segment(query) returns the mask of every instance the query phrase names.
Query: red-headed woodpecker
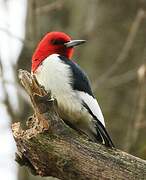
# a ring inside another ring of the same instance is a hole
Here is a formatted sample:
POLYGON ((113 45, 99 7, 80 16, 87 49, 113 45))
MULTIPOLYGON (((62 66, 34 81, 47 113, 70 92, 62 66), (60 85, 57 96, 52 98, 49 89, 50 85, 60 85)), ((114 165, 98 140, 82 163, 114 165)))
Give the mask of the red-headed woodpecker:
POLYGON ((87 76, 79 66, 75 62, 71 60, 75 46, 85 43, 85 40, 71 40, 71 37, 66 34, 62 32, 50 32, 41 40, 36 49, 33 55, 32 60, 32 72, 36 77, 39 83, 44 86, 46 90, 51 90, 53 96, 57 99, 59 112, 60 117, 69 125, 73 128, 85 134, 93 141, 102 143, 109 147, 114 147, 112 141, 105 128, 105 124, 103 115, 99 106, 92 92, 89 81, 87 76))

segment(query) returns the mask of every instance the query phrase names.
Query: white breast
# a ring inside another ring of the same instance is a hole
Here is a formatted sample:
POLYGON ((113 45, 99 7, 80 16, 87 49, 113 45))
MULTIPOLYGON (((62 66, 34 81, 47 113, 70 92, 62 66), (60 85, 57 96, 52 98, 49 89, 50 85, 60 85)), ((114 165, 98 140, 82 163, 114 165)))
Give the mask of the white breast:
POLYGON ((35 73, 36 76, 40 84, 41 83, 46 89, 47 90, 52 90, 52 93, 57 94, 58 94, 60 90, 60 94, 61 93, 71 90, 69 83, 71 81, 70 72, 70 71, 67 65, 63 63, 62 63, 57 54, 52 54, 54 55, 51 55, 45 59, 40 67, 35 73))
POLYGON ((67 111, 80 111, 82 107, 81 106, 81 102, 77 97, 76 93, 73 91, 70 83, 72 82, 72 76, 71 71, 69 68, 69 66, 64 63, 59 59, 58 54, 55 54, 51 55, 44 60, 42 64, 35 73, 37 79, 40 84, 44 86, 46 90, 51 90, 52 94, 57 100, 59 106, 67 111))

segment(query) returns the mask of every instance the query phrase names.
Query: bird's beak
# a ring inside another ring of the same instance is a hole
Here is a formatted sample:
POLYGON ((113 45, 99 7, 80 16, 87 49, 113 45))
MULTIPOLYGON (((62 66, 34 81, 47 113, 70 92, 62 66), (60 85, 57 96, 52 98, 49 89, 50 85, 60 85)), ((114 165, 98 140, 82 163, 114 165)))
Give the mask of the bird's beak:
POLYGON ((71 47, 77 46, 86 42, 86 40, 72 40, 66 43, 63 44, 68 48, 72 48, 71 47))

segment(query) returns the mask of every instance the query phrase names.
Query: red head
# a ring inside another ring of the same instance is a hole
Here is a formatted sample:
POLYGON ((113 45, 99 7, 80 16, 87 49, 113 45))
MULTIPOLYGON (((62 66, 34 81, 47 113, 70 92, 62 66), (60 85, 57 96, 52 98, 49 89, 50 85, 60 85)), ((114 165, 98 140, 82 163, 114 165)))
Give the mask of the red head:
POLYGON ((59 54, 68 58, 69 59, 71 59, 73 54, 74 46, 81 44, 85 42, 84 40, 71 40, 71 37, 66 34, 62 32, 50 32, 49 34, 48 32, 40 42, 37 47, 33 55, 32 60, 32 72, 34 72, 43 60, 49 56, 49 55, 54 54, 59 54))

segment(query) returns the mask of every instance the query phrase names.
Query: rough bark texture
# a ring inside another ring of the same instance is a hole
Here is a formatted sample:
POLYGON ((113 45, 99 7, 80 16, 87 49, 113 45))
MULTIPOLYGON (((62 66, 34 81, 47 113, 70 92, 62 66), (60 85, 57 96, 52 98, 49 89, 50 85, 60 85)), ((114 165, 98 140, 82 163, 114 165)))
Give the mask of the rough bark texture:
POLYGON ((43 176, 53 176, 59 178, 63 180, 73 180, 75 179, 83 180, 114 179, 121 179, 125 180, 127 179, 136 180, 146 179, 146 161, 135 157, 119 150, 113 149, 108 149, 102 145, 91 142, 83 135, 80 134, 69 127, 60 119, 57 113, 57 102, 51 97, 51 93, 46 92, 43 87, 38 84, 34 76, 31 75, 26 71, 21 70, 19 73, 19 77, 22 83, 25 88, 31 99, 35 114, 27 120, 25 129, 22 129, 20 123, 16 123, 12 125, 13 136, 14 136, 18 149, 18 153, 16 155, 16 160, 20 165, 24 165, 29 167, 33 174, 43 176))

